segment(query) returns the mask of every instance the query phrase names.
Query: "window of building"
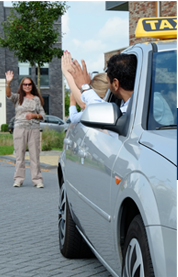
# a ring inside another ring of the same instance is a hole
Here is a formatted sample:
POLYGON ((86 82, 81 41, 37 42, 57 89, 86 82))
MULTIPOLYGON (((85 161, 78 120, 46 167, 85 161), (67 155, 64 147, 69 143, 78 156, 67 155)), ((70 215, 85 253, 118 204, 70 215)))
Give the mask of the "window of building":
POLYGON ((22 63, 23 62, 18 62, 19 78, 19 85, 21 81, 24 77, 30 77, 31 79, 31 75, 32 71, 31 68, 30 63, 26 62, 22 63))
MULTIPOLYGON (((46 63, 40 68, 40 87, 49 87, 49 65, 50 64, 46 63)), ((37 67, 36 70, 36 82, 37 84, 38 71, 37 67)))

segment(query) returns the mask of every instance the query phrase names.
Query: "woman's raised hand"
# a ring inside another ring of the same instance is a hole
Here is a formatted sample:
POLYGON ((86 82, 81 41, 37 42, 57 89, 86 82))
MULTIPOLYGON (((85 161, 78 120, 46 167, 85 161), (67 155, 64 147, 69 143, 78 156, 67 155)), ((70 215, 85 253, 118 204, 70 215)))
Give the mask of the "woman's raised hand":
POLYGON ((9 83, 11 82, 14 76, 13 71, 9 71, 11 70, 8 71, 5 73, 6 77, 6 82, 9 83))
POLYGON ((72 65, 71 67, 72 61, 71 55, 67 50, 65 51, 64 52, 62 58, 62 71, 64 76, 66 77, 67 73, 68 75, 70 74, 68 70, 73 70, 72 65))

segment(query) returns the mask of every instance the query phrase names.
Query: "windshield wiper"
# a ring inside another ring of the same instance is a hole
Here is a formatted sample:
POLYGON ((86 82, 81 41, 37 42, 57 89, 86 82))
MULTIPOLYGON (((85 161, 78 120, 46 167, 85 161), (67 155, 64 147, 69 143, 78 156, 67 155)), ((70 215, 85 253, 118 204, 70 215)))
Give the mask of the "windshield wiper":
POLYGON ((167 125, 161 126, 156 128, 156 130, 167 129, 176 129, 177 128, 177 124, 173 125, 172 123, 171 125, 167 125))

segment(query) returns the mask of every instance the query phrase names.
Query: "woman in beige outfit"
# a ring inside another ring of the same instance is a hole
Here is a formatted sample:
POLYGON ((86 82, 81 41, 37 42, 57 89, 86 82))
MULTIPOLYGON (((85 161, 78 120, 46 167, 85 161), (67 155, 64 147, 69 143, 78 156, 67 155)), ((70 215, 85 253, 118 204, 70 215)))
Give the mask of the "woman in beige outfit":
POLYGON ((12 71, 8 71, 5 73, 6 77, 6 94, 7 98, 11 100, 15 107, 15 119, 13 136, 15 153, 16 155, 16 162, 14 180, 14 187, 21 187, 25 178, 25 154, 27 143, 30 157, 30 167, 32 182, 35 187, 40 188, 44 188, 42 174, 41 174, 39 158, 40 152, 40 119, 43 120, 45 115, 43 107, 44 102, 35 85, 31 78, 27 77, 23 78, 18 89, 17 93, 12 93, 10 85, 14 75, 12 71))

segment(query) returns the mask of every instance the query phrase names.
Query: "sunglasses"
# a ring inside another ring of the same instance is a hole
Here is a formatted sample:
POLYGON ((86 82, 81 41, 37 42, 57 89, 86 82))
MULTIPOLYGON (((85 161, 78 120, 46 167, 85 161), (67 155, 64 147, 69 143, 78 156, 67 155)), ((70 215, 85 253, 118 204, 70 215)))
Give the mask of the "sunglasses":
POLYGON ((31 83, 23 83, 23 86, 31 86, 33 84, 31 83))

